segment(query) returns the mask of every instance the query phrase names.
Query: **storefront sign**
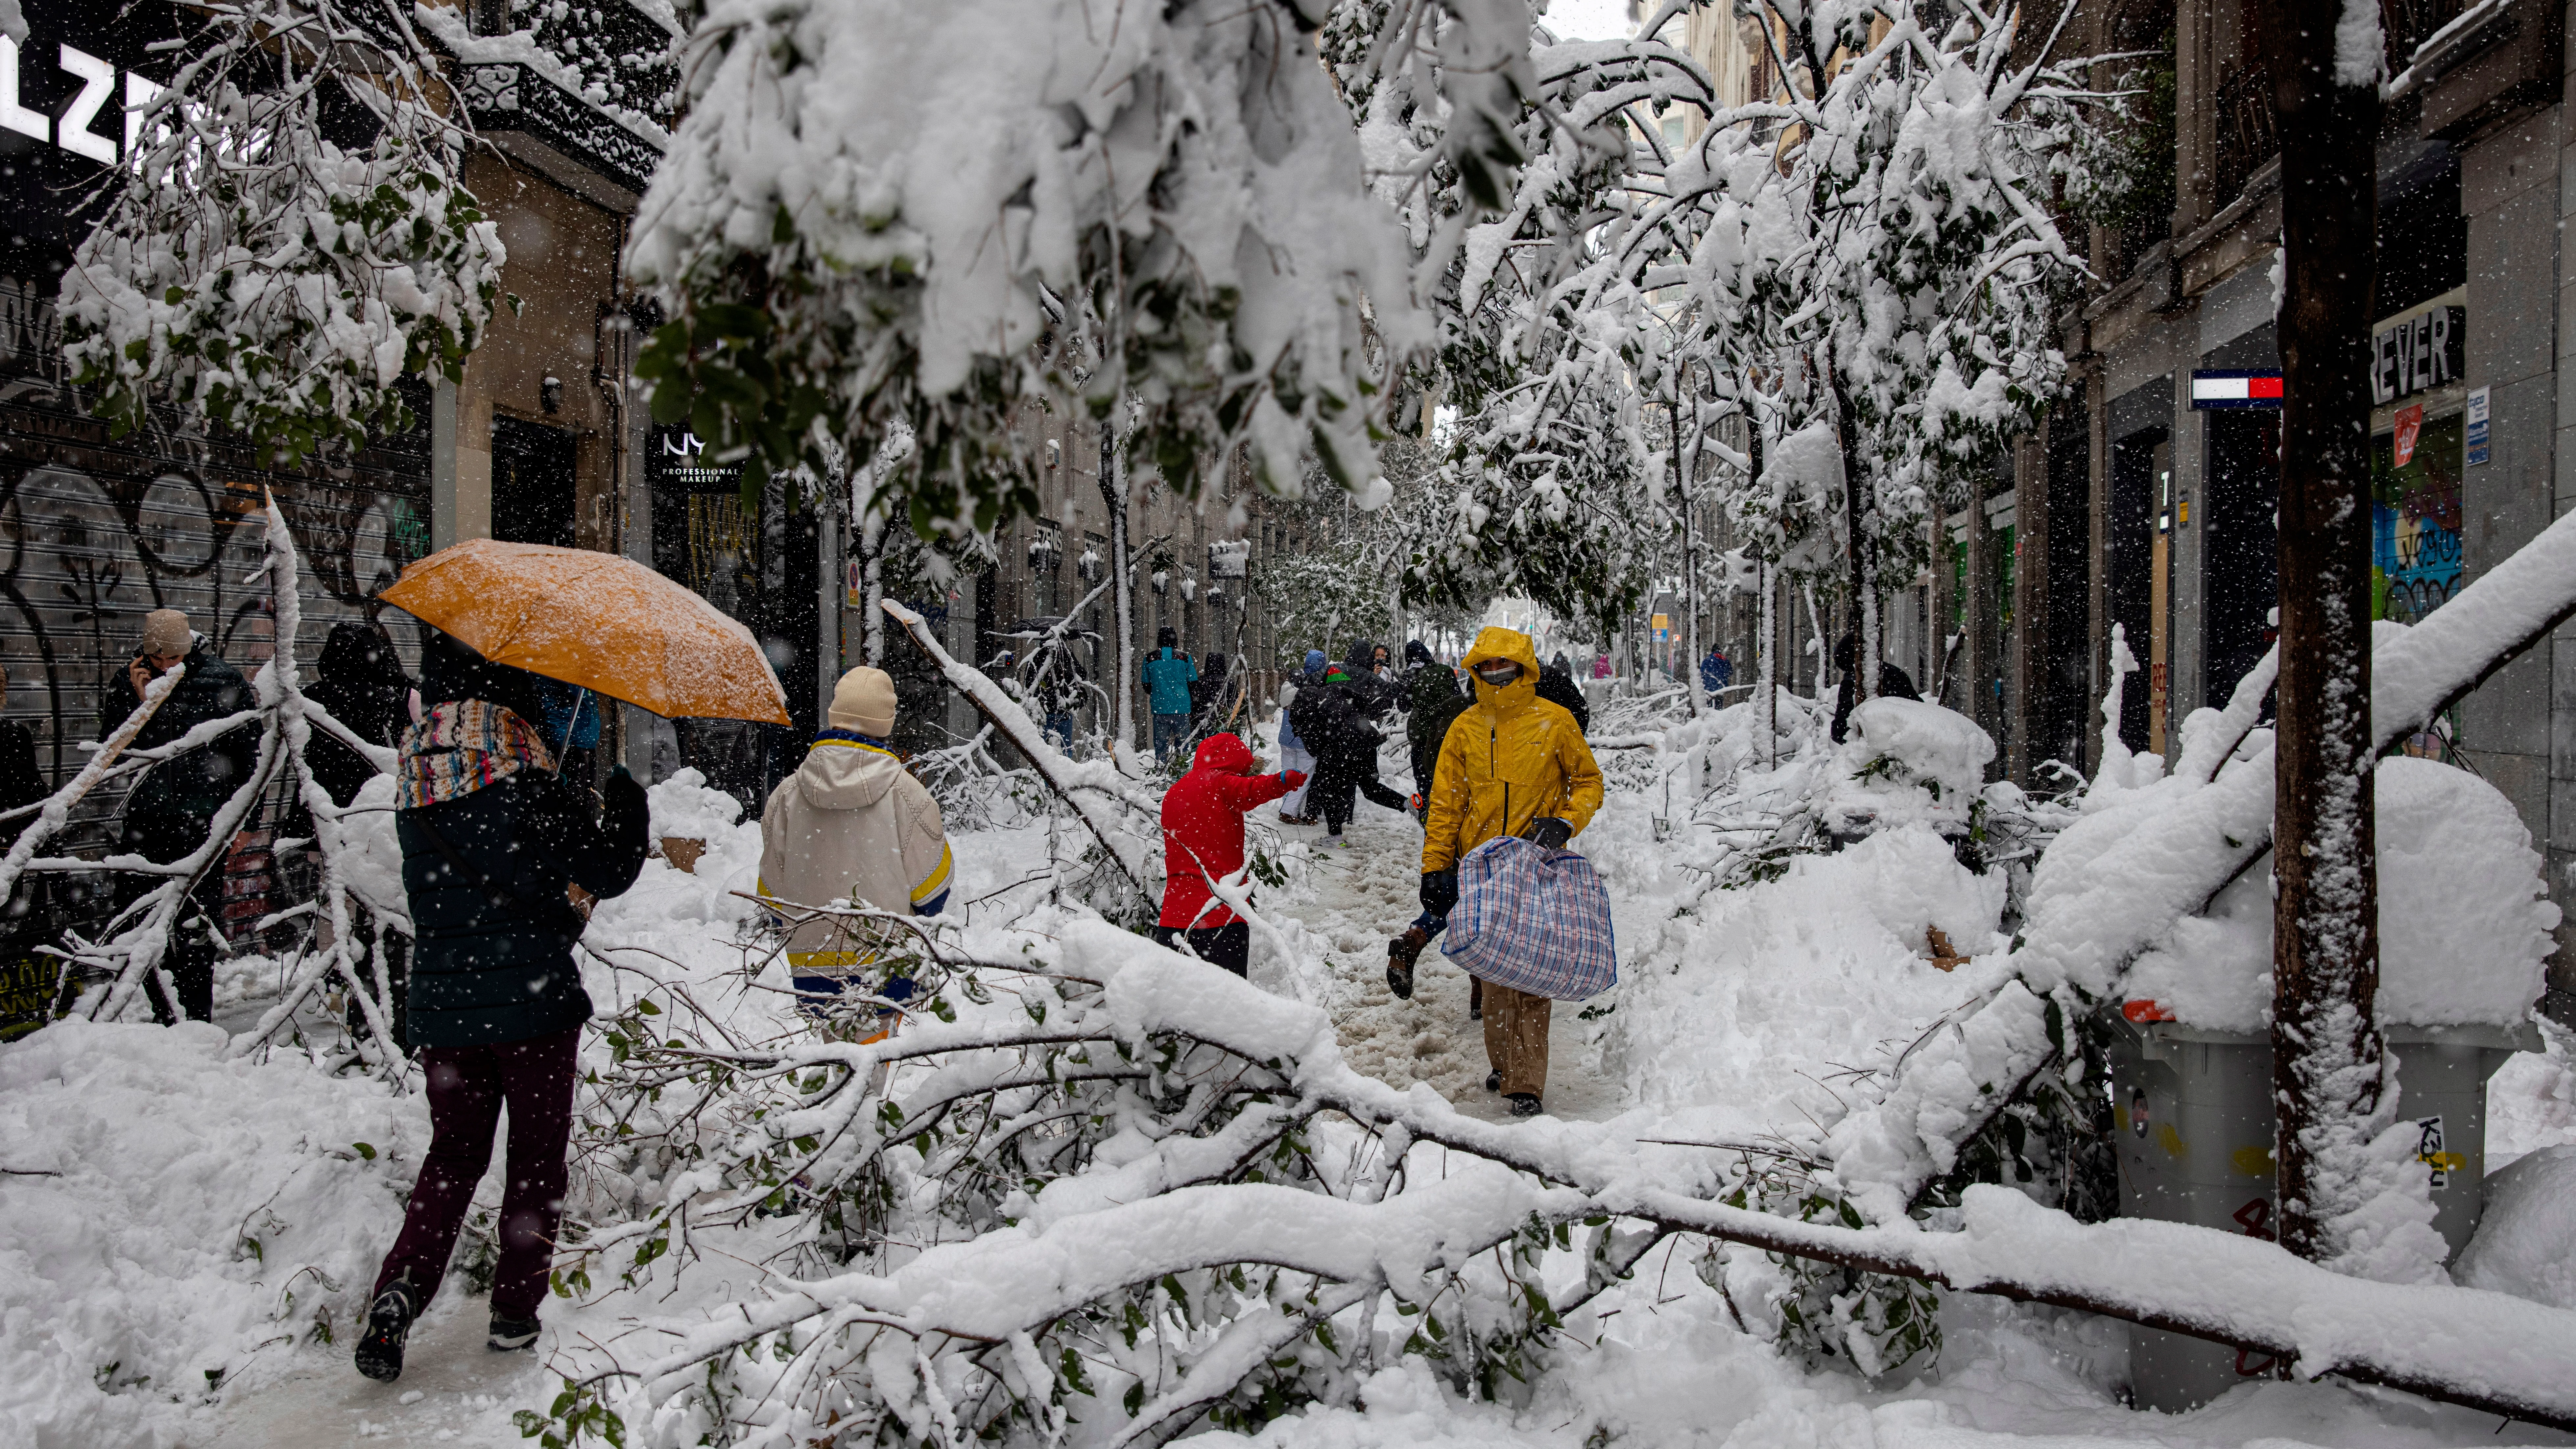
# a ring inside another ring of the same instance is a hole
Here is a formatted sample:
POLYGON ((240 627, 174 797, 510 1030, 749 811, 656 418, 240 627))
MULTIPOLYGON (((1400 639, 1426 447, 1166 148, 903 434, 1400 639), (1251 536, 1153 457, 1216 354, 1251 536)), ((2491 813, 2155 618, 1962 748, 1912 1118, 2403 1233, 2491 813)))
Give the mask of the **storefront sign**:
POLYGON ((2465 308, 2457 305, 2437 305, 2396 320, 2374 332, 2370 373, 2374 403, 2383 405, 2423 391, 2460 382, 2464 375, 2465 308))
POLYGON ((649 455, 651 480, 657 488, 681 494, 738 494, 741 488, 742 466, 739 462, 720 464, 707 460, 705 444, 685 425, 657 426, 649 455))
POLYGON ((2482 387, 2470 391, 2467 398, 2466 415, 2465 463, 2469 466, 2485 465, 2490 461, 2490 390, 2482 387))
POLYGON ((2402 469, 2412 461, 2423 424, 2424 408, 2420 403, 2398 410, 2394 415, 2394 431, 2393 446, 2394 466, 2402 469))
POLYGON ((2191 383, 2191 406, 2197 410, 2242 408, 2279 409, 2283 397, 2280 370, 2203 369, 2194 371, 2191 383))

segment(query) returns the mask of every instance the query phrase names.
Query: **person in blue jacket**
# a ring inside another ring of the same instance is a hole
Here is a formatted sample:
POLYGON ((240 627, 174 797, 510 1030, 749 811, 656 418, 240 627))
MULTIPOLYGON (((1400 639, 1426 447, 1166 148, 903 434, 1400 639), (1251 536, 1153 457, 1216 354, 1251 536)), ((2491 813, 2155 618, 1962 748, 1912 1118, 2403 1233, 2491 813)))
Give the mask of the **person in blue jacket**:
POLYGON ((1190 686, 1198 680, 1197 667, 1189 655, 1177 649, 1177 630, 1167 625, 1158 630, 1156 651, 1142 667, 1142 681, 1149 689, 1149 706, 1152 716, 1152 743, 1157 763, 1164 761, 1175 746, 1185 745, 1189 737, 1192 708, 1190 686))
POLYGON ((1713 698, 1731 685, 1734 671, 1731 660, 1713 643, 1699 665, 1704 692, 1713 698))

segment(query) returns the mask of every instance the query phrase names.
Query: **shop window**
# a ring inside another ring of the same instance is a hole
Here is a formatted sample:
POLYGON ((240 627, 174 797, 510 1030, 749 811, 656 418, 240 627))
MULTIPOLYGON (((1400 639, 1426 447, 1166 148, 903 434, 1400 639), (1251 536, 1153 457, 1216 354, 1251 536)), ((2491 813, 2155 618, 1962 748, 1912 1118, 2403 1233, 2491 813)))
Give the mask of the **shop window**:
POLYGON ((2374 437, 2372 459, 2373 509, 2372 618, 2415 624, 2448 601, 2460 586, 2462 557, 2461 522, 2465 413, 2455 411, 2440 419, 2416 420, 2410 455, 2402 467, 2394 459, 2395 446, 2410 419, 2374 437))

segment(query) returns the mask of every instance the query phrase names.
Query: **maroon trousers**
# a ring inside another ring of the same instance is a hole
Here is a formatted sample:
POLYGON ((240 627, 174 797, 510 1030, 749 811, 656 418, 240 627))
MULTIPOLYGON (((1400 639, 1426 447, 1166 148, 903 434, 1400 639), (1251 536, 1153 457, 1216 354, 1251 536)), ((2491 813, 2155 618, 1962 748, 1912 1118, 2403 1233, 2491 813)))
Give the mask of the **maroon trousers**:
POLYGON ((492 1297, 492 1314, 503 1319, 532 1319, 545 1297, 567 1181, 566 1155, 574 1097, 580 1027, 545 1036, 493 1046, 426 1048, 418 1056, 426 1070, 433 1135, 397 1241, 381 1267, 374 1293, 407 1278, 416 1308, 426 1306, 443 1278, 477 1186, 487 1169, 502 1107, 509 1109, 505 1188, 499 1224, 500 1253, 492 1297))

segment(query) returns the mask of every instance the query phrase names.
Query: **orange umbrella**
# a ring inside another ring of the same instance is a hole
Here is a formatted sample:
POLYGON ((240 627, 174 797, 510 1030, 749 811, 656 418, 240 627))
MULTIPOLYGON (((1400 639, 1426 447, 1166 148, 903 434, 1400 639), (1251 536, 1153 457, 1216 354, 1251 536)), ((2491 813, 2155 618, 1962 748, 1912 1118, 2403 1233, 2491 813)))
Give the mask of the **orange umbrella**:
POLYGON ((726 718, 790 725, 783 690, 752 633, 703 598, 643 565, 614 554, 476 538, 411 564, 379 597, 453 636, 492 660, 598 692, 668 718, 726 718))

